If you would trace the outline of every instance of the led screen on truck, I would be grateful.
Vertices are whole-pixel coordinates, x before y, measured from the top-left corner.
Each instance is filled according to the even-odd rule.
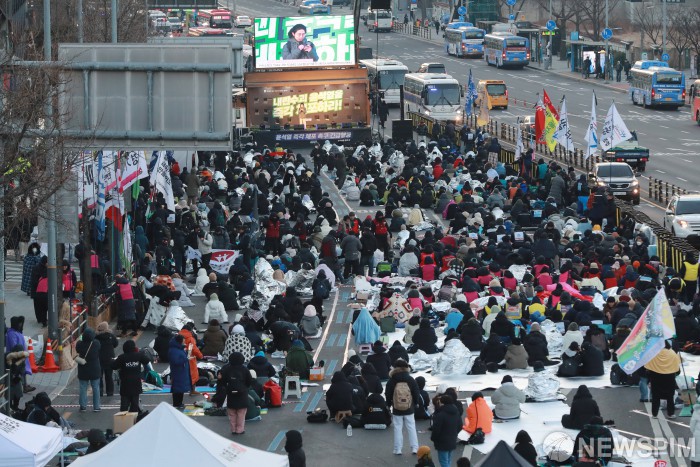
[[[353,15],[341,16],[317,16],[262,18],[254,18],[255,56],[255,69],[281,69],[338,66],[354,66],[356,61],[355,54],[355,36]]]

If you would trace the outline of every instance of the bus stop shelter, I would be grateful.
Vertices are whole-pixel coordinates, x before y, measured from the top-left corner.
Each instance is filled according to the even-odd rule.
[[[570,70],[573,72],[583,72],[583,62],[585,59],[586,53],[604,52],[606,43],[604,42],[587,41],[577,40],[564,40],[570,50]]]

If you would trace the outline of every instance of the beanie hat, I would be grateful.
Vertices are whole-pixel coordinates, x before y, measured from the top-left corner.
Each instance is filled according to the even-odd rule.
[[[539,323],[532,323],[530,328],[530,332],[535,331],[540,331],[541,329]]]
[[[218,295],[219,294],[213,293],[210,296],[209,300],[211,301],[215,301],[219,300]]]
[[[313,317],[317,315],[315,306],[310,304],[309,306],[308,304],[304,310],[304,316],[307,317]]]
[[[264,351],[261,350],[254,354],[256,355],[253,356],[258,357],[265,357],[265,355]]]
[[[234,325],[231,332],[234,334],[245,334],[245,330],[243,326],[239,324]]]
[[[431,455],[431,451],[430,447],[423,445],[418,448],[417,453],[417,458],[419,459],[423,459],[423,458]]]
[[[96,330],[99,333],[109,332],[110,328],[109,327],[109,323],[105,321],[98,323]]]
[[[630,302],[631,298],[627,295],[622,295],[619,297],[619,301],[622,302],[626,302],[624,303]]]
[[[509,375],[505,375],[502,380],[501,383],[501,384],[510,382],[511,383],[513,382],[512,377]]]
[[[295,339],[292,343],[292,347],[295,347],[304,348],[304,345],[302,341],[298,339]]]

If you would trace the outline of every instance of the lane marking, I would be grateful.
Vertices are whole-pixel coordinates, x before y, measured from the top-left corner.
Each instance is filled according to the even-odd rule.
[[[334,333],[329,336],[327,343],[328,347],[333,347],[335,344],[337,337],[338,339],[338,334]]]
[[[338,363],[338,359],[334,359],[330,361],[328,366],[326,370],[327,370],[327,374],[328,374],[332,375],[335,371],[335,369]]]
[[[341,347],[345,347],[347,336],[346,334],[339,334],[336,346]]]
[[[285,436],[286,434],[286,430],[281,430],[283,431],[279,431],[277,435],[276,435],[268,446],[267,449],[268,452],[275,452],[279,446],[282,440]]]
[[[689,428],[689,425],[684,423],[673,420],[667,420],[667,423],[669,423],[685,427],[685,428]],[[631,411],[631,412],[648,417],[651,417],[651,415],[643,411],[636,409],[635,409]]]
[[[324,345],[330,330],[331,325],[328,325],[324,331],[323,335],[319,344],[314,354],[313,360],[316,361]],[[331,312],[327,320],[328,324],[332,322],[335,314],[339,296],[339,287],[336,293],[335,298],[332,307]]]
[[[316,408],[322,397],[323,397],[324,393],[323,389],[321,388],[314,396],[311,401],[308,407],[307,406],[307,411],[309,411],[313,412]]]
[[[303,408],[309,397],[310,395],[310,391],[309,393],[308,391],[303,393],[299,403],[297,404],[293,410],[293,412],[297,413],[302,412]]]
[[[686,182],[689,181],[680,177],[676,177],[677,179],[682,181],[684,182]]]
[[[342,324],[344,319],[344,310],[340,310],[338,314],[338,318],[336,320],[336,324]]]

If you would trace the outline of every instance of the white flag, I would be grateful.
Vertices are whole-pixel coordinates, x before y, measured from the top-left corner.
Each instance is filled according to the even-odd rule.
[[[81,158],[78,162],[75,167],[78,177],[78,197],[79,205],[82,206],[83,202],[87,200],[87,205],[88,209],[92,209],[96,206],[97,198],[97,165],[92,151],[84,151]]]
[[[518,136],[516,145],[515,156],[515,161],[518,161],[522,156],[522,155],[525,151],[522,135],[522,130],[518,129]]]
[[[572,152],[574,148],[571,132],[568,122],[565,97],[562,100],[561,108],[559,114],[559,122],[556,130],[553,136],[556,141],[567,151]]]
[[[614,102],[613,102],[607,114],[601,136],[601,149],[604,151],[609,149],[624,141],[629,140],[632,136],[631,132],[627,128],[616,109]]]
[[[139,179],[148,177],[148,166],[144,151],[123,151],[120,155],[120,171],[119,190],[121,194],[130,186]]]
[[[168,210],[174,212],[175,210],[175,205],[172,187],[169,162],[167,156],[166,151],[160,151],[155,167],[151,176],[151,185],[154,186],[155,190],[163,194],[165,199]]]
[[[587,143],[587,148],[584,155],[586,159],[593,155],[597,152],[598,148],[597,126],[596,107],[596,97],[594,92],[592,98],[592,102],[591,115],[589,125],[586,133],[585,140]]]

